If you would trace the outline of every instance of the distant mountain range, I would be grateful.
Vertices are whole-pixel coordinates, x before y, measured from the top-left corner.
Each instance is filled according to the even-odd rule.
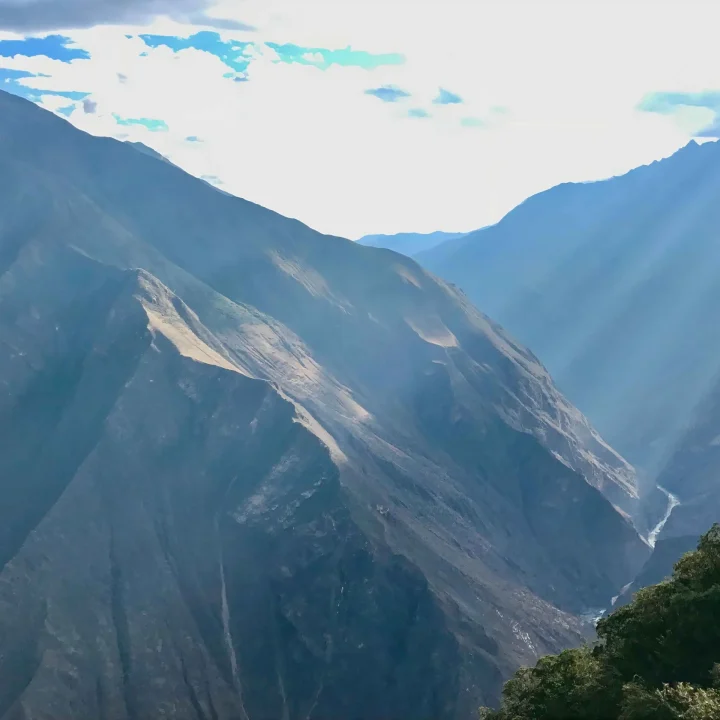
[[[360,245],[389,249],[412,257],[419,253],[433,248],[448,241],[463,237],[468,233],[449,233],[440,231],[426,234],[414,233],[402,233],[391,235],[368,235],[356,240]]]
[[[229,719],[415,718],[460,719],[475,717],[479,705],[497,702],[503,680],[520,665],[583,640],[591,629],[583,619],[589,609],[605,607],[642,565],[650,552],[631,522],[640,507],[634,471],[562,396],[537,358],[471,305],[465,296],[406,257],[317,233],[300,223],[225,193],[132,145],[89,135],[22,99],[0,94],[0,718]]]
[[[470,300],[506,327],[512,335],[532,349],[548,367],[559,386],[621,452],[650,475],[658,474],[720,371],[720,331],[715,311],[720,301],[720,143],[692,143],[671,157],[607,181],[561,185],[528,199],[496,225],[456,241],[450,252],[442,245],[419,255],[418,260],[427,268],[464,289]]]
[[[417,259],[426,267],[462,288],[471,300],[502,323],[513,336],[530,347],[549,368],[560,387],[618,449],[639,467],[648,493],[656,482],[676,496],[678,503],[660,531],[652,558],[619,602],[626,602],[634,590],[668,576],[681,554],[694,547],[701,533],[720,520],[720,326],[716,314],[720,303],[720,142],[691,143],[669,158],[606,181],[562,185],[528,199],[495,226],[418,254]],[[649,517],[657,520],[668,505],[664,494],[654,494],[643,504]]]

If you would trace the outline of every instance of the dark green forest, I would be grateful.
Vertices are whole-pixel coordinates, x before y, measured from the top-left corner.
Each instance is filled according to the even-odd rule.
[[[672,576],[663,582],[639,591],[633,601],[600,621],[597,627],[598,641],[593,645],[542,658],[534,668],[522,668],[504,686],[502,707],[498,710],[482,709],[479,717],[486,720],[720,720],[720,525],[716,524],[699,542],[697,550],[686,554],[675,566]]]

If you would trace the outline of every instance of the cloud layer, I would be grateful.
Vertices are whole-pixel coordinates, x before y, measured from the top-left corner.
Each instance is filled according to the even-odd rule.
[[[60,29],[88,28],[101,24],[145,24],[160,16],[167,16],[183,22],[229,30],[248,30],[253,28],[240,20],[211,17],[206,13],[210,4],[209,0],[0,0],[0,29],[24,33]]]
[[[696,95],[720,89],[720,66],[715,62],[716,28],[720,22],[720,4],[685,0],[608,2],[604,0],[547,0],[541,4],[527,0],[426,0],[413,6],[412,22],[408,22],[407,0],[226,0],[199,8],[181,0],[172,6],[157,2],[151,10],[180,13],[175,22],[159,16],[147,27],[111,26],[65,31],[61,40],[29,40],[3,48],[0,32],[0,87],[26,95],[87,131],[145,143],[184,168],[230,191],[331,233],[354,237],[375,232],[430,231],[445,227],[469,230],[492,222],[530,194],[561,182],[607,177],[670,154],[693,137],[710,136],[717,128],[716,111]],[[244,21],[258,28],[252,33],[183,24],[193,11]],[[654,102],[695,99],[662,112],[638,107],[645,97],[669,87],[684,97],[656,98]],[[148,2],[136,7],[141,18],[149,17]]]
[[[695,137],[715,139],[720,138],[720,91],[706,91],[695,92],[654,92],[645,96],[639,104],[639,109],[648,112],[671,116],[676,116],[688,109],[699,109],[707,112],[706,121],[693,133]],[[708,115],[711,119],[707,122]]]

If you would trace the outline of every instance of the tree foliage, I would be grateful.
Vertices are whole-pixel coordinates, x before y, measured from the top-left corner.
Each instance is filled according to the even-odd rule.
[[[486,720],[720,720],[720,558],[720,525],[716,524],[700,541],[697,550],[687,554],[676,564],[671,579],[639,591],[631,603],[618,609],[597,625],[597,644],[542,658],[534,668],[522,668],[505,686],[500,710],[481,709],[481,718]]]

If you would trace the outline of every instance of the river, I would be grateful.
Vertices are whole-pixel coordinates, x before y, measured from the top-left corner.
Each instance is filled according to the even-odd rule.
[[[667,498],[667,506],[664,515],[648,535],[647,540],[650,547],[654,548],[658,537],[671,515],[674,508],[680,504],[679,498],[658,484],[658,488]],[[613,607],[620,596],[633,585],[632,581],[623,587],[618,595],[612,598],[611,607],[606,609],[594,608],[587,609],[581,616],[583,622],[595,624]]]
[[[664,515],[661,519],[649,534],[647,540],[650,547],[654,548],[658,537],[668,520],[674,508],[677,507],[680,503],[678,498],[660,485],[657,485],[658,489],[667,496],[668,502],[667,507]]]

